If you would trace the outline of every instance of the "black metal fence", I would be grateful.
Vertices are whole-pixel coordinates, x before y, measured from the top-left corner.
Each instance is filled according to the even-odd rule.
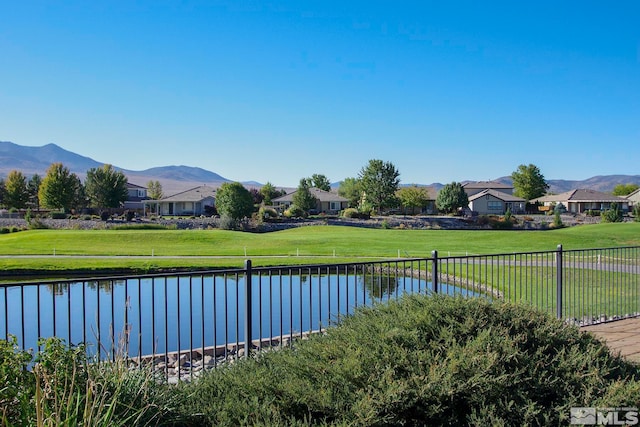
[[[157,371],[172,381],[191,378],[201,371],[254,351],[289,345],[293,340],[323,330],[358,308],[399,298],[406,293],[440,293],[487,297],[532,305],[570,322],[587,324],[640,315],[640,247],[626,247],[564,251],[559,245],[555,251],[526,252],[507,254],[440,257],[435,250],[430,258],[389,260],[376,262],[256,268],[247,260],[244,268],[192,273],[12,283],[0,284],[0,337],[15,336],[21,349],[38,348],[38,338],[56,336],[71,344],[85,343],[90,356],[108,360],[123,356],[135,363],[151,363]]]

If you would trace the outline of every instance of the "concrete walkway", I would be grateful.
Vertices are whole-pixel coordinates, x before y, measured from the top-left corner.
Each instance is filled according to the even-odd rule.
[[[619,353],[630,361],[640,362],[640,317],[635,318],[631,318],[582,327],[581,330],[591,332],[596,336],[604,340],[614,353]]]

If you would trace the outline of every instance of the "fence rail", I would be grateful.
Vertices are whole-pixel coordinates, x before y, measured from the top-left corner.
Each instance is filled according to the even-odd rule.
[[[505,254],[440,257],[436,251],[428,258],[301,266],[255,267],[247,260],[244,268],[191,273],[9,283],[0,285],[0,337],[15,336],[21,349],[38,348],[38,338],[56,336],[71,344],[86,343],[90,356],[110,360],[122,355],[137,363],[152,363],[159,373],[173,380],[188,379],[205,369],[238,357],[247,356],[253,351],[291,344],[292,340],[322,331],[357,308],[399,298],[406,293],[440,293],[479,296],[528,304],[570,322],[587,324],[640,315],[640,246],[565,251],[559,245],[556,250]]]

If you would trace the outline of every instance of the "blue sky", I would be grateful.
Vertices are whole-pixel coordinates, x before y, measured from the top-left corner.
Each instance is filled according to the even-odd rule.
[[[404,184],[494,179],[512,173],[519,164],[536,164],[547,179],[585,179],[595,175],[640,174],[640,1],[566,1],[280,1],[23,1],[0,2],[0,139],[31,147],[54,143],[70,151],[131,170],[170,165],[189,165],[211,170],[231,180],[269,182],[279,186],[296,186],[300,179],[319,172],[333,181],[355,176],[373,158],[394,163]]]

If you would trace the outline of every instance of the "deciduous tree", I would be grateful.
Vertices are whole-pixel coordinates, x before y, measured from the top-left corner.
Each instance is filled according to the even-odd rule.
[[[116,170],[111,164],[106,164],[101,167],[88,169],[85,183],[85,192],[90,202],[91,206],[98,208],[117,208],[128,199],[127,179],[123,172]]]
[[[163,192],[163,188],[161,184],[158,180],[151,180],[146,183],[147,189],[147,195],[150,199],[154,200],[158,200],[163,198],[164,196]]]
[[[469,206],[468,196],[464,190],[463,185],[457,182],[453,182],[445,185],[439,192],[436,199],[436,205],[439,210],[446,213],[456,213],[459,209]]]
[[[384,162],[381,160],[373,159],[364,167],[360,170],[359,177],[361,188],[365,195],[366,201],[370,203],[379,212],[384,208],[396,206],[397,201],[395,195],[398,189],[399,183],[399,173],[395,167],[391,162]]]
[[[284,194],[275,188],[272,183],[268,182],[260,188],[260,192],[263,197],[263,203],[268,206],[272,205],[272,200]]]
[[[53,163],[48,169],[39,189],[39,197],[41,205],[46,208],[56,209],[60,209],[68,212],[76,203],[82,186],[79,178],[61,163]]]
[[[42,178],[39,174],[34,174],[29,180],[27,184],[29,196],[29,200],[30,204],[36,208],[36,210],[40,210],[40,204],[38,194],[40,186],[42,182]]]
[[[518,166],[518,169],[511,174],[514,188],[514,195],[523,198],[528,201],[542,196],[546,193],[549,187],[543,175],[538,167],[532,164],[526,165],[523,164]]]
[[[308,187],[312,187],[326,191],[331,191],[331,184],[329,180],[325,175],[321,174],[313,174],[308,180]]]
[[[627,184],[619,184],[614,187],[612,194],[615,196],[625,196],[630,194],[639,188],[640,188],[637,184],[629,183]]]
[[[317,204],[317,200],[315,196],[310,192],[310,181],[303,178],[300,182],[296,192],[293,194],[292,199],[293,205],[297,206],[306,212],[316,208]]]
[[[423,187],[419,187],[416,185],[405,187],[400,188],[396,194],[399,201],[405,211],[409,211],[410,213],[414,213],[427,205],[429,199],[429,195],[427,189]]]
[[[216,208],[219,214],[222,216],[236,220],[251,216],[254,209],[253,199],[251,194],[240,182],[234,182],[232,183],[223,183],[217,191],[216,194]]]
[[[349,177],[343,180],[340,184],[338,191],[339,195],[349,200],[348,206],[353,208],[357,207],[361,198],[362,192],[360,182],[357,178]]]
[[[29,197],[26,178],[20,171],[12,170],[8,174],[5,183],[5,188],[4,203],[7,208],[12,208],[21,209],[26,207]]]

